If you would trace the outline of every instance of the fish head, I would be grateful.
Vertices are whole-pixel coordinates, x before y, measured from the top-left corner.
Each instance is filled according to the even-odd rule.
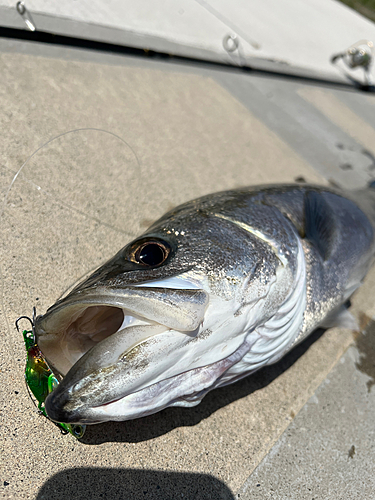
[[[139,238],[131,242],[44,314],[36,319],[35,330],[38,344],[49,364],[61,381],[46,400],[45,405],[48,416],[56,422],[90,424],[111,420],[127,420],[154,413],[168,406],[190,406],[198,403],[228,368],[229,359],[244,342],[245,335],[274,311],[288,292],[290,274],[270,246],[244,229],[212,213],[190,204],[166,215]]]

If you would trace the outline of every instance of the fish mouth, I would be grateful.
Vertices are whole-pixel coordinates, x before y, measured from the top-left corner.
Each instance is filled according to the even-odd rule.
[[[160,332],[160,325],[164,326],[165,330],[171,329],[187,333],[194,332],[202,322],[208,301],[208,294],[201,289],[176,289],[157,287],[132,286],[120,289],[95,288],[76,293],[51,307],[44,316],[39,316],[36,321],[35,330],[37,342],[48,362],[55,372],[63,377],[83,355],[109,337],[120,332],[131,333],[136,326],[145,327],[142,335],[142,328],[137,329],[138,335],[123,335],[122,353],[131,348],[138,343],[153,335],[151,326]]]
[[[43,325],[37,323],[36,334],[38,344],[48,363],[56,374],[63,378],[78,361],[89,351],[100,344],[104,340],[122,331],[134,332],[134,326],[142,326],[149,327],[158,324],[131,313],[127,309],[105,304],[99,303],[95,305],[82,305],[64,310],[64,317],[60,314],[58,319],[52,318],[56,323],[56,328],[51,329],[48,321],[44,320]],[[124,352],[153,334],[149,328],[141,329],[138,336],[128,335],[128,345],[123,344]]]
[[[108,406],[167,377],[173,359],[166,360],[167,353],[176,352],[195,336],[203,320],[208,301],[208,294],[195,286],[190,289],[172,289],[164,287],[132,286],[120,289],[92,289],[79,291],[52,306],[45,315],[37,318],[35,328],[37,342],[50,367],[60,380],[60,384],[47,398],[45,404],[48,417],[59,422],[86,422],[95,423],[95,408]]]

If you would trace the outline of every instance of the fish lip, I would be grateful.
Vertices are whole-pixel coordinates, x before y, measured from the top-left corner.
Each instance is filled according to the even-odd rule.
[[[66,393],[68,391],[58,392],[55,390],[48,395],[45,401],[45,408],[47,415],[52,421],[62,423],[73,423],[68,413],[64,409],[64,403],[68,402],[68,397]],[[64,400],[62,396],[65,396],[65,400]],[[57,398],[60,401],[56,401]]]
[[[49,419],[57,423],[74,424],[87,424],[92,425],[103,421],[99,419],[87,418],[87,415],[91,407],[83,406],[75,410],[66,410],[64,403],[69,403],[69,396],[66,394],[67,390],[59,394],[54,391],[45,399],[45,410]],[[60,401],[56,402],[57,397]]]
[[[111,288],[99,287],[101,288],[86,289],[76,292],[71,297],[70,295],[59,301],[49,308],[44,315],[39,315],[36,319],[36,326],[40,327],[40,323],[45,321],[51,316],[55,315],[68,307],[82,306],[82,310],[92,306],[104,306],[115,307],[128,310],[131,315],[130,309],[126,306],[126,302],[119,300],[118,296],[114,297],[114,293],[118,290],[115,288]],[[152,322],[151,318],[144,317],[143,320]],[[126,286],[126,288],[131,290],[136,287],[130,286]]]
[[[110,401],[101,405],[93,405],[91,406],[83,404],[80,406],[73,409],[68,409],[70,399],[69,388],[62,391],[55,390],[49,394],[45,401],[45,410],[49,419],[57,423],[74,424],[84,424],[91,425],[104,422],[103,420],[92,415],[92,412],[99,408],[103,408],[128,396],[126,395]]]
[[[70,401],[69,394],[69,390],[59,391],[55,390],[49,394],[45,401],[45,410],[49,419],[56,423],[75,424],[91,425],[102,422],[102,420],[97,418],[90,418],[90,409],[95,407],[84,405],[71,410],[66,408]]]
[[[195,287],[192,289],[184,289],[156,286],[152,286],[140,284],[138,285],[127,285],[120,289],[117,287],[98,287],[75,292],[73,296],[68,296],[61,301],[59,301],[47,310],[45,314],[36,318],[35,329],[38,337],[38,330],[42,333],[47,333],[42,325],[52,317],[54,318],[58,313],[68,308],[76,306],[78,310],[87,308],[93,306],[108,306],[122,309],[131,315],[139,318],[148,323],[153,323],[164,324],[153,317],[153,314],[145,314],[133,306],[129,306],[129,296],[132,294],[136,295],[142,293],[146,294],[152,291],[161,293],[174,292],[174,295],[185,293],[191,297],[195,297],[199,294],[206,299],[204,309],[208,304],[208,293],[202,288]],[[171,305],[176,308],[176,303]],[[170,325],[165,325],[170,328]]]
[[[87,414],[89,413],[91,408],[103,407],[124,398],[125,396],[120,397],[102,405],[92,406],[85,404],[82,400],[82,404],[78,407],[70,409],[72,388],[75,384],[74,383],[65,388],[61,383],[48,395],[44,403],[46,413],[49,419],[55,422],[59,423],[74,424],[79,422],[83,424],[89,423],[91,424],[96,423],[100,423],[100,420],[94,421],[90,418],[87,418]]]

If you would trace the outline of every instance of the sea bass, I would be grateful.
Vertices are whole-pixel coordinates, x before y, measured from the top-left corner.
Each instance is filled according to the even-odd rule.
[[[171,406],[195,406],[211,390],[238,380],[265,366],[276,362],[317,327],[331,325],[349,315],[343,305],[358,287],[372,264],[374,255],[374,229],[370,218],[355,201],[329,188],[304,185],[279,185],[226,191],[200,198],[175,208],[152,225],[142,236],[131,242],[35,321],[35,332],[38,345],[60,383],[45,400],[47,415],[56,422],[90,424],[111,420],[128,420],[151,414]]]

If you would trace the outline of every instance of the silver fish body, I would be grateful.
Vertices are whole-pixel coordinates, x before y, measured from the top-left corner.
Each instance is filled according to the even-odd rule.
[[[331,323],[342,311],[342,306],[358,287],[372,264],[374,255],[374,230],[370,219],[355,201],[327,188],[311,186],[282,185],[227,191],[203,197],[176,208],[157,221],[139,238],[127,245],[64,298],[36,320],[35,328],[38,344],[55,373],[60,374],[61,382],[46,400],[46,410],[51,419],[60,422],[89,424],[110,420],[127,420],[154,413],[168,406],[192,406],[198,404],[209,390],[234,382],[262,367],[276,362],[317,327]]]

